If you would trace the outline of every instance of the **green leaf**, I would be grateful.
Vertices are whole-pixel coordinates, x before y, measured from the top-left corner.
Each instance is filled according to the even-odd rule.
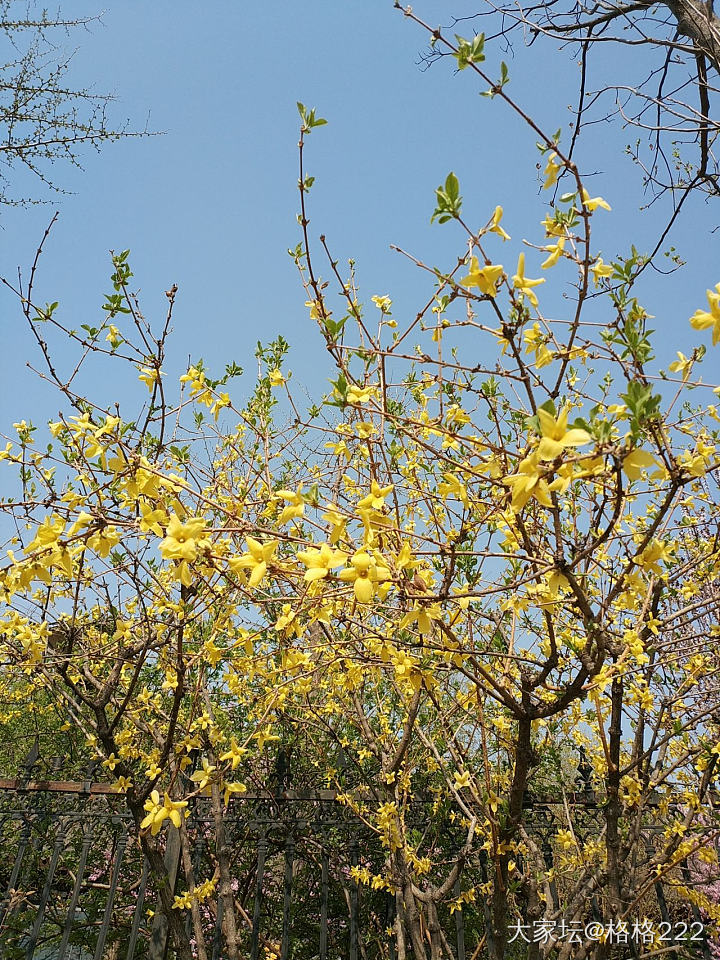
[[[485,35],[482,33],[472,37],[474,38],[470,41],[456,34],[456,39],[458,46],[457,52],[453,54],[457,62],[458,70],[462,70],[472,64],[485,61],[484,50]]]
[[[462,204],[462,198],[459,192],[460,188],[458,179],[452,170],[446,178],[444,186],[441,186],[436,189],[436,198],[437,206],[431,217],[431,223],[437,219],[440,223],[444,223],[459,216]]]

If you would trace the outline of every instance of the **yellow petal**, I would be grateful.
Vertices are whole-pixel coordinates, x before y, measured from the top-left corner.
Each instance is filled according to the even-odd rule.
[[[360,603],[369,603],[373,599],[374,589],[372,584],[369,579],[363,577],[359,577],[355,580],[354,589],[355,596]]]
[[[592,438],[585,430],[577,428],[567,431],[561,439],[563,446],[579,446],[591,442]]]
[[[553,439],[549,437],[543,437],[538,448],[538,457],[542,460],[553,460],[562,453],[564,446],[562,442]]]
[[[255,565],[249,578],[249,585],[253,587],[257,586],[263,579],[267,571],[267,565],[264,561]]]

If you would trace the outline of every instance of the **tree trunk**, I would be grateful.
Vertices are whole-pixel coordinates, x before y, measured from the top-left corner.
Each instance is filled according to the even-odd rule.
[[[714,69],[720,73],[720,20],[714,13],[712,9],[712,0],[708,2],[695,2],[695,0],[665,0],[667,6],[677,21],[678,29],[683,36],[691,39],[708,60]]]

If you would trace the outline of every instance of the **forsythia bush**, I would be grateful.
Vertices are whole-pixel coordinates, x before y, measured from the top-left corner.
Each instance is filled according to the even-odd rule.
[[[218,379],[197,359],[175,385],[163,370],[175,290],[165,324],[154,334],[132,294],[128,253],[116,256],[104,323],[81,333],[67,330],[55,305],[24,304],[64,402],[46,447],[36,426],[22,422],[0,457],[19,477],[21,493],[2,507],[13,526],[0,579],[0,641],[5,702],[42,702],[75,725],[134,816],[150,866],[163,881],[162,838],[182,826],[192,797],[209,794],[217,845],[217,876],[196,878],[181,904],[223,900],[227,957],[242,955],[222,825],[243,792],[263,789],[270,754],[279,744],[300,743],[307,782],[336,788],[339,801],[374,829],[386,853],[381,872],[357,867],[355,880],[395,894],[397,956],[449,956],[443,917],[482,902],[491,957],[509,956],[512,919],[587,918],[592,897],[604,919],[633,919],[658,880],[685,890],[681,866],[700,857],[708,889],[717,881],[717,821],[712,791],[720,740],[717,699],[718,639],[717,387],[701,378],[720,336],[720,284],[697,313],[698,293],[676,325],[678,344],[697,331],[692,351],[660,370],[647,312],[633,293],[639,255],[606,263],[594,253],[590,230],[596,217],[613,217],[606,200],[591,196],[555,139],[542,139],[546,186],[562,175],[572,184],[528,241],[517,242],[500,206],[469,216],[452,173],[438,190],[435,218],[459,231],[461,259],[448,273],[427,268],[428,290],[416,315],[401,316],[384,290],[366,299],[327,252],[329,280],[321,280],[308,236],[307,199],[312,181],[300,172],[303,241],[294,252],[310,311],[334,366],[331,389],[306,411],[293,394],[283,340],[258,348],[258,381],[244,404],[232,398],[233,364]],[[134,369],[141,399],[130,413],[83,395],[55,374],[45,332],[53,328],[71,338],[88,362]],[[160,889],[179,957],[189,957],[204,937],[201,912],[193,911],[193,949],[167,883]],[[579,761],[599,806],[600,832],[581,830],[572,810]],[[555,802],[551,865],[532,826],[532,799]],[[451,832],[413,827],[413,807],[420,802]],[[301,157],[307,134],[321,122],[302,107]],[[558,956],[587,956],[603,945],[586,943]],[[715,909],[698,882],[691,893],[706,912]],[[343,307],[331,309],[327,294],[334,284]],[[467,67],[480,58],[460,45]]]

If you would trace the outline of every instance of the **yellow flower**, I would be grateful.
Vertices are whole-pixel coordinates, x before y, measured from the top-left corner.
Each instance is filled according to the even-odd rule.
[[[384,505],[384,498],[394,489],[392,484],[382,487],[374,480],[371,482],[371,491],[368,495],[358,502],[358,508],[363,509],[381,510]]]
[[[119,332],[118,328],[114,325],[110,323],[109,327],[109,331],[105,338],[110,344],[113,349],[116,349],[120,344],[124,342],[122,337]]]
[[[195,771],[190,779],[198,785],[198,789],[209,794],[209,784],[215,779],[214,775],[217,769],[216,765],[211,765],[206,758],[202,758],[202,769]]]
[[[162,375],[157,369],[148,367],[140,367],[140,372],[138,379],[144,382],[151,394]]]
[[[495,265],[489,264],[481,268],[477,256],[472,256],[470,263],[470,273],[460,281],[466,287],[470,288],[474,287],[477,288],[484,294],[491,297],[496,297],[497,288],[497,283],[503,274],[503,269],[502,265]]]
[[[454,783],[455,789],[460,790],[469,787],[471,782],[469,772],[467,771],[460,772],[456,771],[454,775]]]
[[[276,368],[271,370],[268,375],[270,382],[273,387],[278,387],[283,385],[286,381],[286,379],[283,375],[280,369]]]
[[[655,457],[640,448],[637,448],[632,451],[624,458],[622,468],[629,480],[634,481],[640,479],[643,469],[659,465]]]
[[[608,211],[612,210],[610,206],[602,197],[590,198],[587,190],[583,188],[582,195],[583,204],[589,212],[594,212],[599,207],[600,207]]]
[[[673,372],[681,372],[683,381],[685,381],[689,376],[693,362],[693,358],[687,358],[682,352],[677,351],[678,360],[669,364],[669,370]]]
[[[710,308],[709,312],[698,309],[690,319],[690,323],[693,328],[699,330],[704,330],[712,328],[712,342],[715,346],[720,340],[720,283],[718,283],[715,288],[716,293],[708,289],[706,293]]]
[[[230,749],[219,757],[222,762],[231,761],[231,769],[235,770],[242,760],[248,753],[247,749],[240,747],[237,743],[236,739],[232,737]]]
[[[246,785],[240,782],[235,782],[233,783],[226,783],[224,789],[224,805],[227,807],[231,796],[238,794],[242,795],[248,791]]]
[[[668,544],[666,542],[653,539],[636,558],[637,563],[645,570],[658,575],[662,574],[663,569],[660,565],[660,561],[667,562],[671,561],[674,550],[674,545]]]
[[[563,165],[557,161],[557,153],[553,152],[549,156],[544,171],[545,180],[543,185],[543,189],[547,189],[554,185],[557,181],[559,174],[562,169]]]
[[[145,502],[140,502],[141,517],[139,521],[139,525],[141,532],[153,532],[158,536],[162,536],[162,526],[168,523],[168,517],[164,510],[160,509],[153,510],[150,505]]]
[[[542,270],[550,268],[556,264],[560,258],[563,252],[566,239],[565,237],[560,237],[554,245],[548,246],[543,248],[544,251],[549,253],[549,255],[541,265]]]
[[[371,422],[360,422],[355,425],[357,434],[362,439],[367,439],[376,432],[375,427]]]
[[[557,842],[562,849],[570,849],[575,846],[575,838],[570,830],[561,829],[556,833],[555,838]]]
[[[539,465],[537,451],[531,455],[525,458],[520,462],[517,473],[504,478],[503,483],[511,488],[512,498],[512,510],[517,513],[532,498],[536,499],[542,506],[552,507],[552,502],[548,485]]]
[[[468,499],[466,487],[455,474],[449,472],[443,474],[444,482],[438,484],[438,492],[440,496],[444,497],[453,496],[467,506],[468,504]]]
[[[374,304],[380,309],[383,314],[388,315],[390,314],[390,309],[392,305],[392,299],[388,296],[374,296],[370,298]]]
[[[208,548],[211,542],[203,537],[205,521],[202,517],[194,517],[183,523],[173,514],[167,527],[165,539],[160,543],[160,550],[163,558],[191,561],[195,560],[200,550]]]
[[[88,547],[93,550],[102,558],[108,557],[110,551],[121,539],[121,535],[115,526],[110,525],[106,527],[89,537],[87,541]]]
[[[284,507],[278,519],[278,525],[282,525],[290,520],[303,516],[305,503],[302,494],[302,483],[295,492],[288,490],[281,490],[277,491],[277,496],[288,501],[288,505]]]
[[[432,604],[428,606],[417,605],[403,616],[398,625],[401,630],[417,622],[418,631],[422,634],[425,635],[432,633],[432,621],[437,621],[442,619],[442,612],[439,604]]]
[[[248,551],[241,556],[231,558],[228,562],[231,569],[235,574],[241,570],[250,569],[251,573],[248,582],[250,587],[258,586],[266,575],[268,562],[274,557],[278,544],[276,539],[263,544],[249,536],[245,538]]]
[[[592,441],[591,436],[583,429],[567,429],[568,408],[563,409],[556,420],[548,411],[539,408],[537,414],[541,429],[542,437],[537,453],[540,460],[553,460],[558,456],[568,447],[580,446]]]
[[[512,279],[513,287],[526,296],[534,307],[538,307],[538,299],[532,288],[537,286],[545,282],[545,278],[535,279],[526,278],[524,274],[525,266],[525,253],[520,253],[518,260],[517,272]]]
[[[500,225],[503,215],[503,208],[500,206],[496,206],[488,230],[497,234],[505,241],[511,239],[510,237]]]
[[[334,504],[330,504],[327,511],[323,515],[323,519],[329,522],[332,528],[329,535],[329,543],[334,546],[337,542],[345,538],[346,534],[346,527],[348,522],[348,518],[341,515]]]
[[[339,578],[344,581],[354,583],[354,593],[357,600],[362,603],[370,603],[375,595],[376,588],[375,584],[390,579],[391,574],[389,569],[385,566],[377,563],[374,558],[364,551],[359,551],[351,559],[351,567],[340,571]]]
[[[305,305],[310,308],[310,318],[316,320],[323,319],[324,315],[324,308],[319,300],[310,300],[305,302]]]
[[[160,803],[160,796],[158,790],[153,790],[145,803],[144,808],[148,813],[141,824],[141,830],[149,827],[153,836],[158,834],[166,818],[177,828],[181,826],[181,812],[187,805],[187,801],[172,801],[165,792],[163,804]]]
[[[548,214],[541,223],[545,230],[547,237],[554,236],[559,237],[565,235],[565,227],[563,223],[557,221]]]
[[[598,287],[600,279],[609,277],[613,274],[613,269],[612,265],[603,263],[602,258],[598,258],[594,265],[591,268],[591,272],[593,276],[593,282],[595,287]]]
[[[299,551],[297,557],[307,568],[303,578],[307,583],[326,578],[329,574],[332,568],[343,565],[347,559],[347,554],[341,551],[335,550],[328,544],[323,544],[318,548],[311,548],[306,551]]]
[[[360,404],[365,403],[369,400],[374,397],[376,392],[374,387],[370,386],[370,387],[363,388],[353,385],[348,388],[346,396],[347,403]]]

